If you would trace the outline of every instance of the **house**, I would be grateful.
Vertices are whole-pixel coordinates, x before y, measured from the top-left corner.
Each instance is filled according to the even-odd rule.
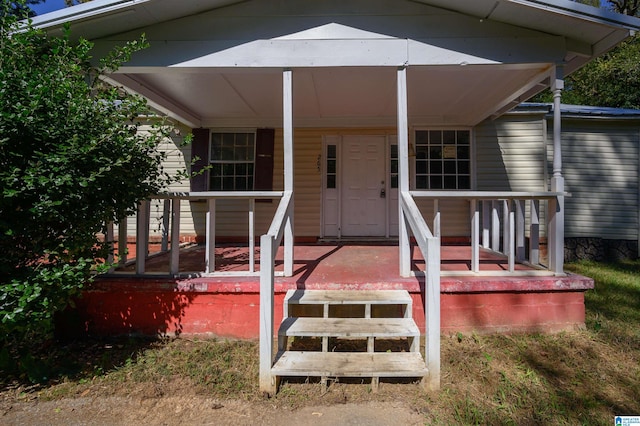
[[[144,32],[151,45],[110,77],[110,81],[146,97],[152,106],[176,121],[176,140],[192,131],[195,140],[188,150],[167,141],[174,163],[208,170],[140,207],[137,217],[117,229],[120,253],[124,253],[129,230],[136,229],[136,260],[130,277],[100,280],[83,299],[91,327],[117,327],[121,330],[167,332],[240,332],[248,322],[261,347],[260,387],[273,393],[278,377],[290,375],[349,375],[378,377],[401,375],[424,377],[428,387],[439,388],[441,320],[443,330],[483,327],[488,330],[563,329],[584,322],[583,293],[593,281],[563,272],[568,201],[563,166],[561,99],[564,77],[608,50],[640,28],[640,20],[564,0],[414,0],[270,1],[207,0],[183,2],[164,0],[97,0],[36,18],[33,23],[55,34],[68,21],[75,33],[95,42],[97,55]],[[554,93],[552,137],[542,128],[526,135],[490,134],[496,119],[548,86]],[[167,256],[159,260],[165,268],[162,276],[150,274],[148,258],[152,217],[160,218],[158,237]],[[367,352],[348,356],[327,351],[329,338],[358,335],[366,340]],[[315,335],[322,340],[322,351],[307,358],[286,349],[288,336]],[[376,352],[376,338],[405,335],[411,343],[405,356]],[[338,305],[358,305],[364,319],[346,321],[351,328],[338,332],[332,314]],[[188,254],[180,249],[180,240],[205,240],[197,270],[183,270]],[[372,327],[372,318],[394,309],[380,305],[400,306],[400,316]],[[243,235],[246,249],[227,252],[218,244]],[[232,256],[246,258],[244,271],[226,270]],[[302,308],[319,309],[321,318],[302,320]],[[278,354],[274,357],[274,323],[281,319]],[[418,349],[418,334],[426,335],[424,360]],[[364,244],[360,252],[346,241]],[[396,334],[394,326],[410,322]],[[301,245],[322,240],[325,245]],[[114,240],[114,227],[106,235]]]

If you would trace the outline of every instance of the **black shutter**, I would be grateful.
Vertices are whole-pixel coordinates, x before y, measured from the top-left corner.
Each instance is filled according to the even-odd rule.
[[[192,159],[197,157],[198,159],[192,163],[191,191],[197,192],[208,191],[208,171],[201,172],[209,164],[209,129],[199,128],[196,129],[192,129],[193,136],[191,150]]]
[[[254,179],[254,190],[259,191],[269,191],[273,190],[273,173],[274,163],[273,156],[274,152],[275,130],[273,129],[257,129],[256,140]]]

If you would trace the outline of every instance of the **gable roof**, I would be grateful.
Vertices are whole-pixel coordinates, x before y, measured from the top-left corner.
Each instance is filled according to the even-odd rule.
[[[556,65],[563,64],[567,74],[619,43],[640,27],[640,20],[564,0],[296,0],[272,2],[265,0],[96,0],[34,18],[33,24],[56,34],[67,21],[72,24],[72,33],[96,42],[96,56],[145,32],[152,46],[137,55],[113,76],[114,81],[140,93],[191,126],[241,126],[249,118],[264,127],[280,119],[280,69],[296,68],[295,116],[313,126],[332,117],[353,125],[369,122],[384,125],[395,123],[395,67],[409,66],[409,108],[414,123],[459,126],[474,125],[488,116],[501,114],[548,86]]]

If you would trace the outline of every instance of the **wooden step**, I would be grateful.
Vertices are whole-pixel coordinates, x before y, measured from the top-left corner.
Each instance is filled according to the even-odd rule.
[[[412,318],[329,318],[307,317],[290,317],[284,319],[278,331],[278,336],[319,337],[342,337],[361,338],[370,337],[383,338],[420,337],[420,331]]]
[[[411,295],[405,290],[289,290],[286,295],[285,302],[291,304],[379,304],[383,305],[390,304],[407,305],[412,303]]]
[[[272,368],[272,374],[279,376],[318,377],[369,377],[373,378],[388,377],[425,377],[428,373],[425,362],[420,353],[414,352],[378,352],[372,353],[360,352],[356,353],[350,352],[322,352],[287,351],[278,353],[275,364]]]

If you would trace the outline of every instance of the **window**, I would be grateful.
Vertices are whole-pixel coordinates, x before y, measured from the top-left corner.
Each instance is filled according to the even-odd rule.
[[[337,145],[331,144],[327,145],[326,166],[326,188],[331,189],[335,189],[337,186]]]
[[[214,191],[245,191],[254,189],[255,136],[255,133],[232,133],[212,132],[211,135],[209,183],[209,190]]]
[[[415,149],[416,153],[415,166],[416,189],[430,189],[434,190],[445,189],[471,189],[470,152],[470,130],[417,130],[415,134]]]
[[[398,167],[399,169],[398,160],[398,145],[393,143],[390,147],[390,186],[393,190],[398,188]]]

